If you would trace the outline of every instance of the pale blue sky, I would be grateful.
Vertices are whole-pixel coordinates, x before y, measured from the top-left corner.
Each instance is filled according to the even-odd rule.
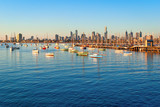
[[[77,28],[80,34],[84,32],[87,34],[91,34],[92,30],[100,33],[104,33],[104,27],[107,26],[110,35],[113,34],[124,33],[126,30],[136,32],[141,30],[143,32],[153,34],[151,33],[157,34],[159,33],[160,23],[160,0],[0,0],[0,36],[2,37],[6,34],[10,35],[14,32],[18,33],[21,32],[24,36],[39,35],[37,36],[48,35],[53,36],[57,33],[63,36],[69,35],[70,31],[74,32]]]

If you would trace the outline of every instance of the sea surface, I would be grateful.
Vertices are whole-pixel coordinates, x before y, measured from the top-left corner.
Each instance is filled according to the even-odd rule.
[[[41,107],[77,106],[85,106],[89,107],[100,106],[109,106],[127,107],[131,106],[146,107],[156,107],[160,106],[160,55],[151,53],[133,52],[133,56],[125,56],[122,54],[116,54],[115,50],[109,49],[100,53],[105,55],[102,59],[97,59],[88,57],[76,56],[76,54],[62,51],[54,49],[55,44],[51,44],[48,50],[40,50],[38,55],[32,53],[32,49],[35,48],[34,44],[28,44],[28,47],[20,46],[20,50],[15,50],[11,52],[9,48],[5,48],[6,45],[0,46],[0,107],[31,107],[36,106]],[[46,57],[45,53],[54,51],[55,57]],[[65,46],[61,45],[59,46],[62,48]],[[79,47],[74,47],[76,48],[80,50]],[[42,45],[40,43],[38,47]]]

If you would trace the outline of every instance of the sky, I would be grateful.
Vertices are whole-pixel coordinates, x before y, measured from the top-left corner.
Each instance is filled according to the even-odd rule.
[[[79,35],[83,32],[90,36],[92,31],[93,31],[103,34],[105,26],[107,26],[109,35],[115,34],[116,35],[124,36],[124,32],[127,30],[129,32],[133,31],[134,33],[141,31],[145,34],[152,34],[156,35],[160,34],[160,8],[159,3],[160,5],[160,0],[0,0],[0,39],[4,37],[4,35],[13,36],[13,33],[22,33],[24,36],[29,37],[32,35],[40,37],[45,37],[49,36],[49,38],[54,38],[55,33],[61,36],[66,36],[70,35],[70,30],[74,33],[77,28]]]

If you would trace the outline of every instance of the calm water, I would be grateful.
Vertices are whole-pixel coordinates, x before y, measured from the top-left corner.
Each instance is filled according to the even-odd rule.
[[[22,46],[20,50],[16,50],[12,52],[4,46],[0,46],[0,106],[28,106],[26,107],[35,106],[100,106],[159,106],[160,102],[160,55],[148,53],[139,53],[133,52],[133,56],[124,56],[121,54],[115,54],[114,50],[109,49],[102,53],[108,54],[101,59],[93,59],[86,57],[77,56],[74,54],[57,50],[54,49],[54,44],[47,50],[40,50],[40,53],[37,55],[33,55],[32,52],[33,46],[23,47]],[[56,57],[45,57],[45,52],[54,52]]]

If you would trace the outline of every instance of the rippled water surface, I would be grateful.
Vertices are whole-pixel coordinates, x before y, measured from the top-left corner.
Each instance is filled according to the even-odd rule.
[[[32,50],[34,47],[29,44],[28,48],[23,46],[19,49],[21,50],[16,50],[10,53],[10,49],[6,49],[4,45],[0,47],[0,106],[66,106],[145,106],[154,106],[158,107],[160,103],[160,55],[156,54],[146,53],[141,53],[133,52],[133,56],[123,56],[123,54],[116,54],[114,50],[107,49],[107,50],[100,53],[108,54],[101,59],[94,59],[87,57],[76,56],[76,54],[53,49],[56,44],[52,44],[48,50],[40,50],[40,53],[37,55],[32,54]],[[55,57],[45,57],[45,52],[54,52]],[[75,47],[78,49],[80,47]]]

